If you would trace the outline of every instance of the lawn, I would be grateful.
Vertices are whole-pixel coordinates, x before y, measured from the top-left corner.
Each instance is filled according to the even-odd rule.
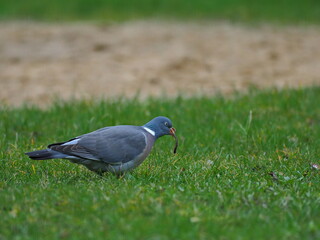
[[[166,99],[151,98],[145,101],[123,99],[62,102],[57,102],[46,109],[25,106],[20,108],[0,107],[0,212],[1,216],[0,239],[285,239],[320,239],[320,171],[310,165],[320,163],[320,87],[293,90],[252,90],[247,94],[235,94],[229,97],[202,97]],[[130,124],[141,125],[157,115],[164,115],[171,118],[180,141],[177,155],[173,155],[174,140],[168,136],[158,140],[151,154],[139,168],[121,178],[108,174],[101,177],[81,166],[70,163],[65,160],[31,161],[22,153],[42,148],[55,141],[62,141],[107,125]]]
[[[13,19],[23,19],[53,21],[85,20],[104,21],[119,21],[146,18],[175,19],[191,20],[192,19],[212,19],[238,21],[253,23],[266,21],[280,23],[305,23],[320,24],[320,1],[314,0],[264,0],[260,1],[244,0],[173,0],[163,0],[159,1],[151,0],[137,0],[133,1],[115,0],[71,0],[67,1],[63,0],[48,1],[34,0],[18,0],[14,1],[0,0],[0,19],[8,20]]]

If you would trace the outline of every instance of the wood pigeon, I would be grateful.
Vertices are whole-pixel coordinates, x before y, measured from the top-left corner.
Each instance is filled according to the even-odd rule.
[[[172,135],[176,140],[175,153],[178,146],[178,140],[175,134],[176,130],[172,126],[171,120],[166,117],[158,116],[142,126],[123,125],[106,127],[97,130],[74,138],[64,142],[50,144],[47,149],[24,153],[34,160],[58,159],[57,158],[67,159],[74,163],[81,164],[87,167],[88,169],[98,173],[109,172],[117,174],[121,174],[135,168],[140,165],[149,154],[156,140],[165,135]]]

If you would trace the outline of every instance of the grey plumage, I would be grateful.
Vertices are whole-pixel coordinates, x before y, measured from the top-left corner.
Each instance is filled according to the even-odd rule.
[[[65,142],[50,144],[47,149],[26,153],[31,159],[38,160],[61,158],[67,159],[74,163],[81,164],[93,171],[101,173],[107,171],[115,173],[122,173],[130,170],[140,165],[149,154],[153,146],[156,139],[164,135],[173,135],[175,131],[170,120],[165,117],[157,117],[152,120],[143,126],[137,126],[125,125],[102,128],[90,133],[82,135]]]

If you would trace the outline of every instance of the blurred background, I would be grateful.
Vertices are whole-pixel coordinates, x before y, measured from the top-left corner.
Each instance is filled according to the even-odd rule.
[[[164,0],[160,1],[138,0],[132,1],[114,0],[44,1],[36,0],[14,1],[0,0],[0,101],[6,104],[17,106],[27,102],[42,105],[48,104],[55,98],[68,99],[72,98],[132,96],[138,95],[142,98],[149,96],[166,96],[203,94],[210,95],[218,93],[228,94],[237,91],[243,91],[253,86],[258,88],[273,87],[294,87],[316,85],[320,84],[320,27],[320,1],[314,0],[275,0],[263,1],[241,0],[183,0]]]

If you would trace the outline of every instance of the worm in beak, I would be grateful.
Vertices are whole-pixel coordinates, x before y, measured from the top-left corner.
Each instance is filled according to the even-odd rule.
[[[172,127],[171,129],[170,127],[170,133],[175,139],[175,145],[173,153],[175,154],[177,150],[178,146],[178,139],[176,135],[175,136],[176,129]]]

